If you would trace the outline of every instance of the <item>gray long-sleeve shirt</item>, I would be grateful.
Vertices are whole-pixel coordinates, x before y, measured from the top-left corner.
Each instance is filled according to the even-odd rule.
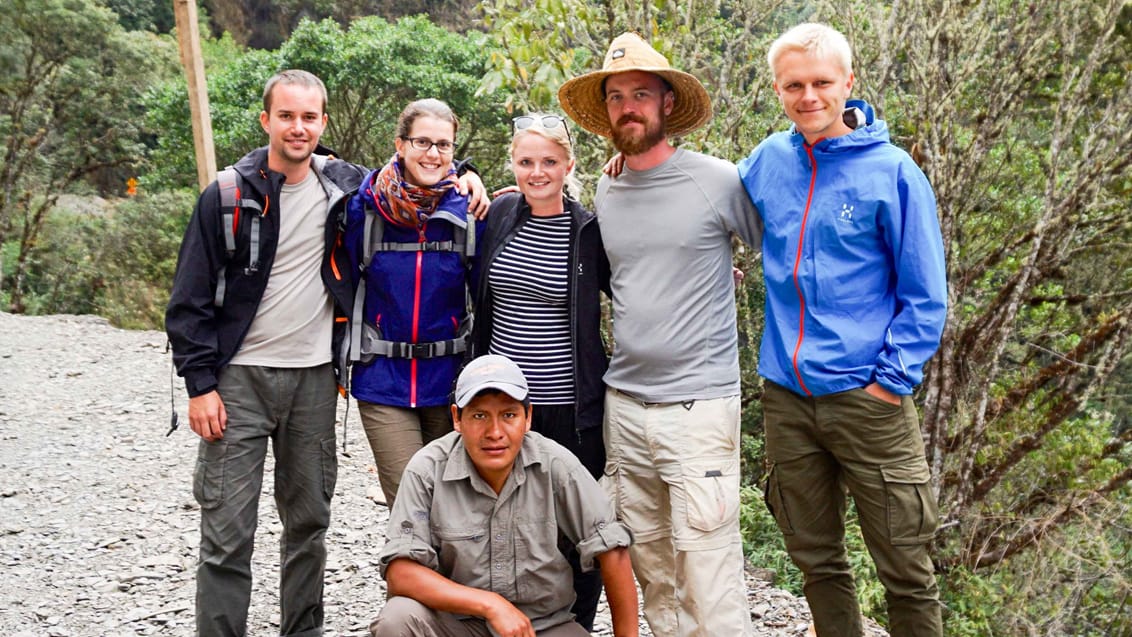
[[[672,402],[718,398],[739,393],[739,368],[730,235],[734,233],[756,250],[761,244],[762,226],[760,217],[743,188],[736,167],[730,162],[679,148],[665,163],[645,171],[626,170],[614,181],[603,175],[594,201],[612,276],[614,349],[605,384],[648,402]]]

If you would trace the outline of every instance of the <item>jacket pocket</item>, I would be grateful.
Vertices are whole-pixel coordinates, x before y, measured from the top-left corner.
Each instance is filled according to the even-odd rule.
[[[686,501],[687,519],[689,526],[703,532],[711,532],[737,519],[739,507],[739,468],[737,460],[729,456],[716,459],[689,461],[682,464]]]
[[[921,458],[914,458],[901,464],[885,466],[881,468],[886,496],[886,511],[890,542],[895,546],[921,545],[930,542],[938,524],[938,510],[930,489],[930,470]]]

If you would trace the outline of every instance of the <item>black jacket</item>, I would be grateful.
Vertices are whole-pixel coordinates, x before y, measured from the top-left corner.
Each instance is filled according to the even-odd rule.
[[[603,417],[604,385],[602,378],[609,364],[600,330],[601,319],[600,290],[610,294],[609,280],[610,270],[595,215],[585,209],[576,200],[566,199],[564,203],[572,218],[568,267],[573,274],[568,280],[569,312],[576,398],[575,427],[580,430],[601,426]],[[488,276],[492,263],[530,217],[530,208],[520,193],[509,193],[493,200],[487,218],[488,224],[479,253],[482,257],[474,326],[468,354],[469,359],[488,353],[493,324],[492,293]]]
[[[248,272],[251,224],[242,218],[238,225],[235,250],[230,261],[226,252],[218,185],[215,180],[199,197],[181,244],[171,297],[166,312],[166,330],[173,347],[173,358],[179,374],[184,377],[189,397],[195,397],[216,389],[218,373],[238,351],[254,317],[266,287],[278,244],[280,192],[285,176],[267,169],[267,147],[250,152],[233,166],[240,174],[241,197],[256,199],[264,209],[260,225],[259,268]],[[364,169],[344,161],[314,155],[311,163],[330,199],[325,232],[325,253],[321,276],[335,304],[334,352],[332,356],[340,381],[343,377],[347,319],[351,313],[353,292],[347,257],[341,246],[346,200],[357,188],[364,174]],[[218,276],[225,264],[226,291],[222,308],[213,304]]]

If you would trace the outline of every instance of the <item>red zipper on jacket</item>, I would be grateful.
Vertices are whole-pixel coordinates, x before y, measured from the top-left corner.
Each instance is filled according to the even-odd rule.
[[[812,396],[806,385],[798,366],[798,355],[804,338],[805,328],[805,313],[806,303],[798,277],[798,272],[802,258],[805,233],[816,181],[817,165],[812,150],[812,146],[802,143],[810,160],[812,173],[807,199],[800,228],[795,262],[792,275],[799,300],[799,314],[798,337],[792,357],[792,363],[795,375],[803,392],[808,396]]]
[[[417,343],[419,336],[420,306],[423,258],[424,250],[417,250],[416,255],[416,262],[411,343]],[[414,357],[410,359],[410,395],[409,399],[411,408],[417,408],[417,387],[418,359]],[[425,234],[427,221],[419,227],[419,242],[423,244],[426,240]]]

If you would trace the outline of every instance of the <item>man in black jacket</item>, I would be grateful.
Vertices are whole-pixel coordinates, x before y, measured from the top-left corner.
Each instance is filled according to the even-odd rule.
[[[280,634],[295,636],[322,635],[325,538],[337,469],[335,450],[336,372],[343,372],[341,347],[352,300],[352,282],[343,251],[337,248],[343,204],[365,174],[363,168],[314,153],[327,121],[325,88],[317,76],[292,69],[273,76],[266,84],[260,123],[269,137],[268,146],[251,152],[233,167],[240,177],[212,183],[199,198],[181,247],[166,323],[179,374],[184,377],[190,398],[188,413],[191,429],[201,437],[193,486],[202,513],[200,555],[197,573],[197,632],[202,635],[245,635],[251,585],[250,565],[267,442],[270,438],[275,456],[275,497],[283,527],[281,546]],[[228,197],[221,190],[237,190]]]

